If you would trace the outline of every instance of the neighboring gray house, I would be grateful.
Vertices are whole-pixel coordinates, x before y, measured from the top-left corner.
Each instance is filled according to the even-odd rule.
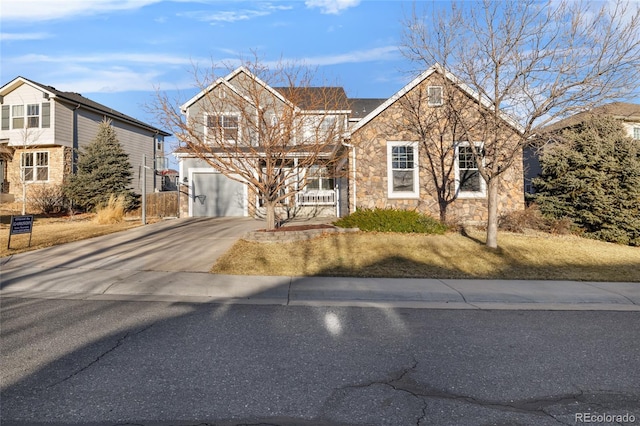
[[[21,76],[0,87],[1,120],[0,135],[0,177],[2,201],[21,201],[23,183],[27,183],[27,190],[32,184],[61,185],[68,174],[73,173],[76,157],[73,152],[89,143],[97,134],[99,123],[106,119],[110,120],[122,146],[127,153],[133,169],[132,189],[140,193],[139,169],[144,155],[148,166],[159,165],[164,169],[164,138],[171,134],[86,98],[77,93],[60,91],[52,87],[32,81]],[[146,181],[147,191],[161,190],[162,179],[153,172],[148,172]]]
[[[597,115],[604,116],[609,116],[615,119],[620,120],[628,136],[636,140],[640,141],[640,105],[631,103],[615,102],[580,113],[554,123],[548,126],[544,129],[546,134],[557,132],[583,122],[591,116]],[[529,147],[525,148],[523,157],[524,169],[524,184],[525,193],[532,194],[535,192],[532,181],[536,177],[541,173],[540,156],[540,150],[543,150],[547,141],[546,140],[538,146]]]

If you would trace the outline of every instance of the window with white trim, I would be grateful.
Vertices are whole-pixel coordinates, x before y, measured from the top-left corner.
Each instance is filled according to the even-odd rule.
[[[634,127],[633,130],[633,139],[638,140],[640,140],[640,127]]]
[[[327,166],[321,165],[313,165],[307,170],[306,179],[306,184],[305,189],[308,191],[334,191],[334,179],[331,174]]]
[[[212,114],[206,116],[206,125],[205,129],[207,137],[207,141],[216,142],[228,142],[237,143],[239,140],[239,118],[237,114]]]
[[[486,184],[479,172],[477,161],[469,142],[461,142],[457,144],[455,152],[455,167],[456,191],[459,198],[478,198],[486,196]],[[477,151],[483,156],[483,143],[474,143]]]
[[[443,86],[428,86],[427,88],[428,106],[439,106],[443,105]]]
[[[39,128],[40,124],[40,104],[27,104],[27,128]]]
[[[38,181],[48,181],[49,177],[49,153],[46,151],[40,151],[38,152],[24,152],[21,156],[21,167],[22,179],[27,182]]]
[[[14,105],[2,105],[2,121],[1,130],[32,128],[50,128],[51,112],[51,107],[49,102],[44,102],[41,104]]]
[[[388,198],[418,198],[419,194],[418,151],[418,145],[414,142],[387,142],[387,165],[388,187]]]
[[[13,105],[12,108],[12,129],[23,129],[24,127],[24,105]]]

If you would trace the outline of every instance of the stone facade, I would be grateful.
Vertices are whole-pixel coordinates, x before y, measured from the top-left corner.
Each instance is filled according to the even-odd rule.
[[[35,187],[39,185],[59,186],[63,184],[65,177],[71,173],[72,149],[68,147],[57,146],[40,148],[19,148],[14,150],[13,157],[13,161],[9,162],[7,166],[8,181],[12,182],[12,191],[15,202],[22,202],[22,185],[21,160],[23,153],[29,153],[44,152],[48,153],[48,179],[41,181],[27,181],[27,202],[31,199]]]
[[[425,152],[427,145],[411,131],[411,126],[407,118],[407,107],[402,100],[408,96],[412,96],[412,91],[408,91],[372,118],[352,132],[350,144],[355,149],[355,159],[352,151],[349,160],[349,167],[353,171],[350,175],[350,194],[356,194],[355,200],[351,199],[350,208],[389,208],[417,210],[439,218],[439,206],[433,178],[427,166],[428,160]],[[388,143],[393,141],[406,142],[417,142],[418,164],[418,179],[419,195],[402,198],[390,198],[388,186]],[[521,150],[516,152],[513,164],[510,169],[503,173],[499,181],[499,213],[524,208],[522,154]],[[459,196],[447,207],[447,220],[459,222],[482,222],[487,220],[487,196],[466,197]],[[479,109],[484,108],[453,84],[449,82],[444,89],[449,91],[456,90],[457,92],[445,98],[445,102],[459,102],[469,123],[475,123],[466,133],[468,139],[477,142],[483,141],[485,129],[478,127]],[[441,75],[433,74],[411,90],[425,90],[427,86],[447,84]],[[450,185],[455,185],[453,162],[455,158],[453,148],[444,162],[445,168],[451,167]],[[446,137],[455,139],[447,129],[443,119],[439,119],[438,123],[433,125]],[[504,126],[508,132],[515,133],[512,127]]]

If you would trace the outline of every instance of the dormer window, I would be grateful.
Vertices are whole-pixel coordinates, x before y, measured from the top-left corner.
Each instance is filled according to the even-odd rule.
[[[428,86],[427,90],[428,102],[428,106],[439,106],[443,105],[443,86]]]

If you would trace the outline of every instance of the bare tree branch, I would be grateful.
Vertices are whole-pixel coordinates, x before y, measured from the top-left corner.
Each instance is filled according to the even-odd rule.
[[[592,2],[562,0],[543,3],[533,0],[495,2],[490,0],[478,2],[452,3],[449,9],[436,8],[435,2],[431,14],[420,14],[415,6],[412,15],[405,20],[403,53],[421,67],[440,64],[472,89],[484,105],[483,126],[467,127],[465,133],[483,128],[483,150],[470,145],[482,176],[488,186],[488,202],[487,245],[497,248],[497,181],[520,157],[523,148],[549,124],[559,119],[610,101],[638,96],[640,84],[640,5],[619,0],[598,5]],[[516,121],[515,126],[504,116],[505,112]]]
[[[309,169],[316,165],[326,168],[333,174],[342,154],[340,141],[346,127],[348,108],[343,88],[314,86],[314,74],[307,67],[284,64],[271,67],[255,59],[223,77],[216,77],[210,69],[202,78],[195,79],[201,94],[182,110],[163,93],[157,92],[155,111],[166,127],[170,128],[180,141],[182,153],[197,157],[228,177],[246,184],[258,200],[254,208],[266,207],[267,229],[276,225],[275,209],[277,205],[293,205],[295,195],[305,187],[309,178]]]

